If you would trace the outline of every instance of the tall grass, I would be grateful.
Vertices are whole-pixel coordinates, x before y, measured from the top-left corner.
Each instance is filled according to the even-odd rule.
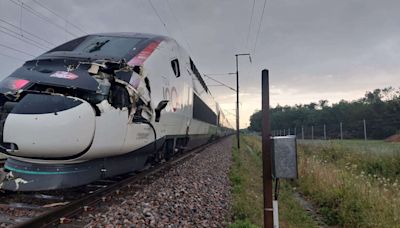
[[[263,206],[262,195],[262,188],[261,167],[258,161],[259,158],[250,154],[246,148],[248,145],[242,142],[242,146],[239,151],[236,146],[236,141],[234,141],[232,150],[233,154],[233,163],[230,172],[230,178],[233,189],[233,211],[235,223],[230,227],[261,227],[262,225]]]
[[[262,180],[261,143],[260,138],[255,136],[243,136],[241,139],[241,150],[236,149],[236,141],[232,149],[233,153],[233,163],[230,172],[230,178],[232,186],[234,223],[230,226],[231,228],[252,227],[262,227],[263,217],[263,203]],[[281,227],[318,227],[311,218],[295,200],[292,195],[291,186],[283,182],[280,199],[280,219]]]
[[[320,211],[323,215],[329,225],[339,225],[347,227],[400,227],[400,190],[398,181],[400,166],[400,150],[397,150],[397,145],[386,145],[381,142],[375,142],[368,147],[357,147],[358,142],[301,142],[299,148],[299,168],[300,178],[297,183],[300,190],[320,207]]]
[[[354,171],[363,172],[367,175],[373,175],[391,179],[394,180],[400,177],[400,144],[392,143],[388,143],[381,141],[374,141],[346,140],[342,141],[336,140],[338,141],[301,141],[300,145],[304,151],[306,156],[315,156],[319,159],[326,162],[333,163],[339,167],[344,168],[348,166],[353,166]]]

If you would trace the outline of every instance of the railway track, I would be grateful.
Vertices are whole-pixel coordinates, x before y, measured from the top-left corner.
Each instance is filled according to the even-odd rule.
[[[117,176],[112,178],[97,181],[87,185],[77,188],[61,191],[34,192],[28,193],[12,193],[6,192],[0,193],[0,227],[5,227],[9,226],[16,227],[52,227],[70,223],[78,215],[83,212],[93,210],[98,205],[111,199],[114,194],[119,194],[126,188],[139,188],[140,182],[144,180],[148,177],[163,171],[167,170],[177,164],[185,161],[195,156],[206,148],[220,141],[220,139],[213,142],[179,155],[172,160],[147,169],[140,172]]]

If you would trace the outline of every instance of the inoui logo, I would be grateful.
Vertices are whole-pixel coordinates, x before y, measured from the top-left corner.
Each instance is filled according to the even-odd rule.
[[[164,99],[169,101],[168,104],[168,108],[174,112],[176,111],[180,104],[179,103],[179,96],[175,87],[174,86],[170,88],[166,87],[163,88],[163,97]]]

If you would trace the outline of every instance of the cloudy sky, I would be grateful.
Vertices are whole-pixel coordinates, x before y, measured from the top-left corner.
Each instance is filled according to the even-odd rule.
[[[242,57],[239,62],[241,93],[241,128],[248,125],[250,115],[261,106],[260,87],[261,70],[267,67],[270,71],[272,91],[271,104],[290,105],[327,99],[332,103],[342,99],[351,100],[363,96],[365,91],[388,86],[399,87],[397,76],[400,71],[400,13],[400,1],[392,0],[267,0],[264,15],[261,21],[264,0],[152,0],[155,11],[148,0],[86,0],[0,0],[0,78],[4,78],[19,66],[26,60],[70,39],[87,33],[127,31],[155,33],[171,36],[186,48],[193,58],[200,71],[207,74],[221,74],[235,71],[235,53],[251,53],[253,61],[250,65],[247,57]],[[228,117],[234,122],[235,94],[228,88],[211,86],[212,93],[226,111]],[[232,75],[221,75],[213,77],[234,87],[236,78]],[[213,81],[207,80],[208,84],[215,85]],[[3,45],[17,49],[11,50]],[[253,1],[255,5],[252,15]]]

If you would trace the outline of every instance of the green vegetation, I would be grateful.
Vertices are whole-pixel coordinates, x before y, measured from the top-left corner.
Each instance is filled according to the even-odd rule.
[[[233,210],[235,222],[231,227],[262,227],[262,213],[263,209],[262,192],[261,166],[258,161],[260,159],[251,155],[247,148],[247,144],[243,143],[240,152],[236,146],[236,142],[234,142],[233,153],[233,163],[230,174],[230,177],[233,189],[232,188],[233,200]]]
[[[396,143],[391,143],[375,140],[376,141],[353,140],[339,140],[327,141],[317,140],[313,141],[309,140],[305,140],[300,143],[301,147],[305,153],[306,156],[315,156],[322,161],[335,164],[339,168],[348,170],[351,165],[351,169],[356,173],[372,176],[374,175],[394,180],[400,177],[400,144]]]
[[[305,133],[308,138],[311,135],[310,126],[315,126],[314,136],[323,135],[321,128],[325,123],[327,131],[327,138],[340,138],[339,123],[343,122],[344,138],[363,138],[363,119],[367,121],[368,138],[377,139],[383,139],[397,133],[400,128],[400,91],[390,87],[383,89],[376,89],[371,92],[366,92],[364,97],[351,102],[342,100],[338,103],[328,105],[328,100],[321,100],[317,103],[313,102],[305,105],[285,106],[277,106],[271,109],[271,129],[287,129],[296,127],[298,131],[302,126],[306,127]],[[250,125],[249,130],[260,132],[262,125],[261,123],[262,115],[260,111],[253,114],[250,119]]]
[[[375,141],[370,142],[346,141],[299,141],[299,168],[300,178],[297,182],[298,189],[320,207],[320,211],[329,225],[338,225],[346,227],[396,227],[400,222],[400,191],[398,179],[400,175],[400,145]]]
[[[233,203],[234,222],[230,227],[234,228],[255,227],[261,227],[263,220],[263,207],[262,182],[261,143],[260,138],[256,136],[243,136],[241,139],[241,151],[237,150],[235,141],[233,148],[233,164],[230,173],[230,177],[232,185]],[[292,196],[292,187],[283,181],[281,187],[279,203],[280,211],[280,223],[281,227],[318,227]]]

